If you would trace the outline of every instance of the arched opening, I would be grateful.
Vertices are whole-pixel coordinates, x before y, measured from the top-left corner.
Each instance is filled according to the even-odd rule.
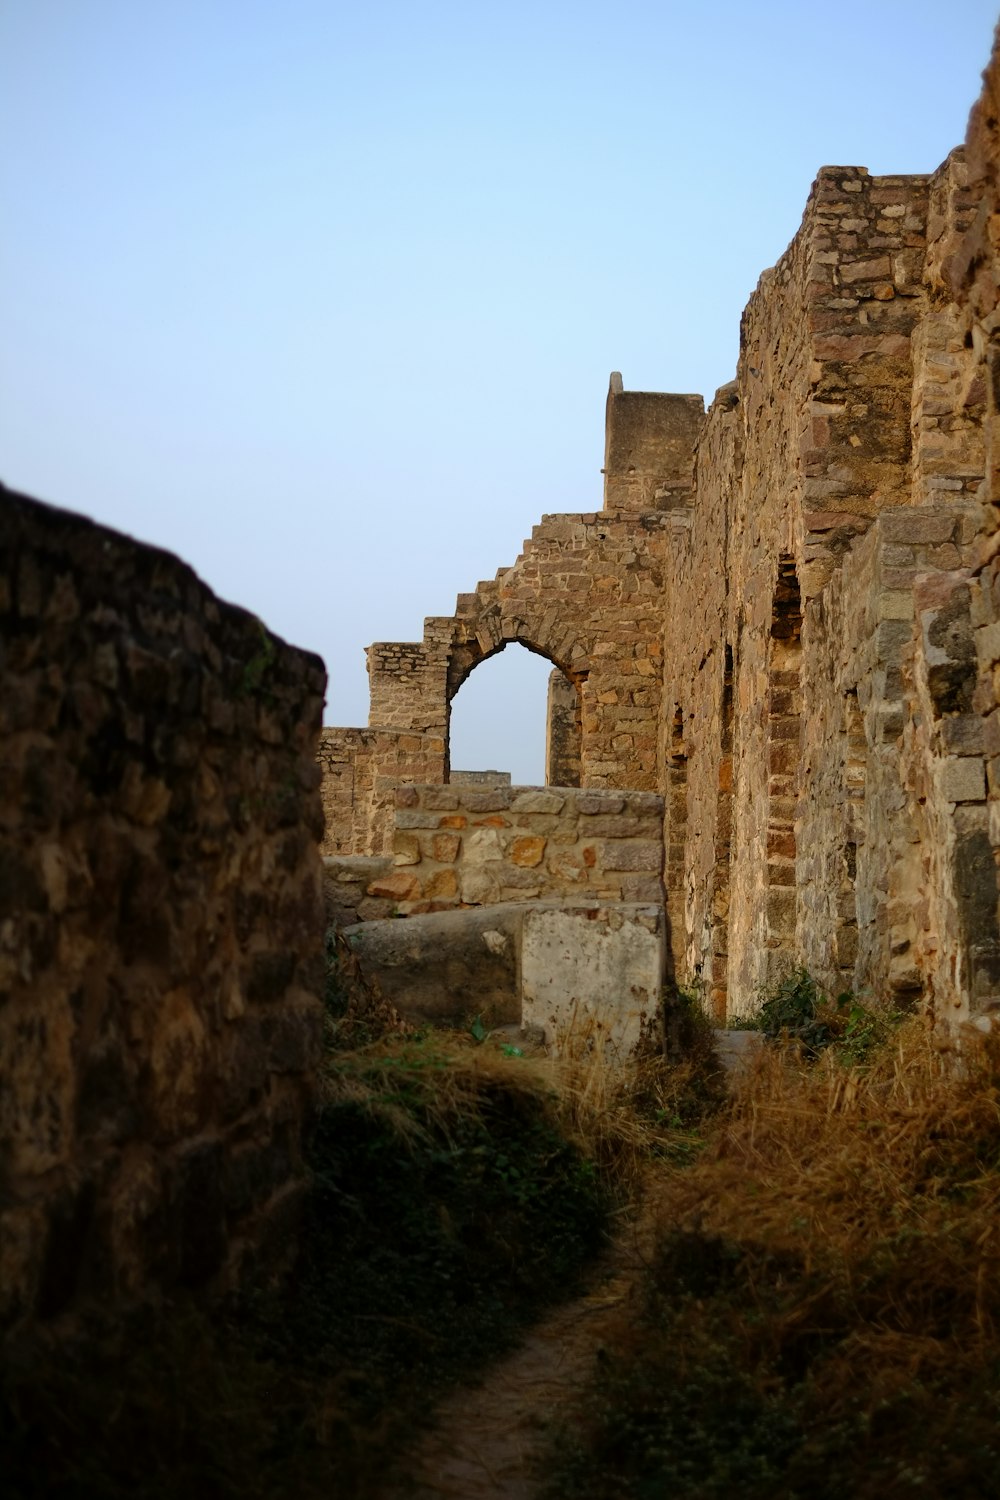
[[[549,658],[516,642],[505,642],[495,651],[481,658],[466,676],[449,704],[449,777],[504,779],[509,775],[513,785],[579,785],[581,719],[578,689]]]

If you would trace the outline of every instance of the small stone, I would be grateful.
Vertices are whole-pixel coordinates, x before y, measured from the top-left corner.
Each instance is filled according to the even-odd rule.
[[[420,883],[414,876],[401,873],[385,876],[375,880],[368,886],[366,894],[372,897],[382,897],[397,901],[415,899],[420,893]]]
[[[462,841],[459,833],[436,833],[432,840],[433,858],[442,863],[452,863],[457,859]]]
[[[421,860],[421,851],[418,837],[412,833],[397,831],[394,837],[394,865],[399,866],[409,866],[418,864]]]
[[[538,836],[523,836],[514,838],[511,844],[509,854],[511,861],[516,865],[523,868],[533,868],[540,864],[544,855],[546,844],[545,838]]]
[[[457,896],[458,890],[458,883],[455,872],[452,868],[434,872],[424,883],[424,897],[429,900],[440,900]]]

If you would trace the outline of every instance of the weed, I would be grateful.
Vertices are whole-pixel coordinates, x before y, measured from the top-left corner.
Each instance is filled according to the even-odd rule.
[[[806,970],[801,968],[791,972],[769,993],[764,995],[758,1012],[751,1024],[769,1039],[792,1041],[800,1046],[805,1056],[815,1058],[827,1048],[832,1048],[839,1061],[856,1066],[864,1066],[905,1018],[905,1012],[889,1006],[864,1002],[849,992],[842,993],[833,1000],[829,999]]]

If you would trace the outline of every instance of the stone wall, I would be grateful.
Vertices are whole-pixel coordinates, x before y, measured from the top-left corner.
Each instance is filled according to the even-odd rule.
[[[455,616],[427,618],[422,643],[378,643],[369,648],[370,718],[369,729],[325,729],[321,754],[328,825],[323,853],[380,853],[389,849],[392,786],[412,782],[449,781],[448,728],[451,702],[473,669],[515,641],[552,661],[575,693],[573,743],[565,746],[564,772],[582,786],[656,790],[662,665],[661,606],[667,538],[675,514],[609,511],[543,517],[515,564],[458,598]]]
[[[557,681],[550,704],[548,776],[594,789],[658,791],[663,796],[666,891],[673,973],[699,987],[713,1016],[747,1013],[787,970],[805,962],[827,988],[877,992],[959,1022],[1000,1008],[997,865],[1000,846],[1000,63],[994,56],[964,145],[928,175],[875,177],[855,166],[821,168],[790,248],[762,277],[742,319],[739,369],[703,418],[700,397],[629,391],[612,375],[606,422],[605,511],[544,519],[515,565],[460,599],[453,620],[428,620],[421,646],[372,649],[372,704],[384,723],[447,738],[447,706],[469,672],[512,639],[546,654],[576,695],[580,737],[569,720],[575,702]],[[460,899],[460,876],[426,846],[418,820],[395,856],[415,860],[389,877],[415,902]],[[532,886],[534,866],[513,865],[505,845],[491,862],[515,869],[509,890]],[[389,848],[386,814],[367,847]],[[418,798],[409,809],[417,820],[436,811]]]
[[[372,895],[393,897],[401,914],[510,901],[564,898],[578,903],[584,898],[608,902],[663,901],[662,801],[655,793],[519,787],[482,790],[465,786],[405,786],[397,790],[394,841],[395,871],[369,888]]]
[[[0,1213],[0,1315],[7,1330],[74,1312],[91,1301],[111,1305],[171,1286],[229,1286],[246,1270],[286,1256],[301,1187],[300,1137],[319,1052],[322,984],[321,815],[316,750],[326,675],[319,659],[283,644],[248,613],[220,602],[177,558],[9,491],[0,491],[0,1032],[3,1195]]]
[[[444,780],[447,744],[442,733],[379,728],[368,729],[324,728],[319,739],[318,759],[322,774],[321,793],[325,823],[323,850],[324,855],[352,854],[361,855],[391,852],[394,801],[397,785]]]
[[[550,673],[547,689],[546,715],[545,780],[547,785],[576,787],[580,785],[581,769],[580,762],[582,731],[580,694],[572,682],[557,668]]]

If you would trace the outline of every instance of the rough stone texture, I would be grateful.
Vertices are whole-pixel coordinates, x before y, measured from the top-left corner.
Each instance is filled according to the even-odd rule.
[[[323,728],[317,754],[322,772],[321,790],[325,823],[323,855],[391,853],[392,814],[398,785],[444,780],[446,761],[446,741],[443,733],[423,733],[386,728],[366,729]]]
[[[665,914],[662,904],[601,907],[565,904],[557,908],[539,907],[525,911],[521,939],[522,1026],[542,1029],[549,1049],[556,1052],[585,1046],[603,1049],[611,1061],[624,1061],[643,1041],[660,1036],[661,1000],[666,958]]]
[[[274,638],[252,615],[218,601],[176,557],[3,489],[0,504],[0,1085],[3,1194],[0,1210],[0,1319],[8,1332],[71,1315],[93,1301],[109,1306],[171,1286],[227,1286],[286,1237],[300,1189],[300,1134],[320,1048],[322,966],[321,815],[316,749],[326,677],[321,661]]]
[[[401,916],[456,906],[561,898],[577,902],[586,897],[605,901],[663,901],[662,802],[649,792],[611,793],[565,788],[491,788],[452,785],[400,788],[395,812],[393,896]],[[367,887],[368,896],[390,894],[384,876]]]
[[[400,862],[398,854],[395,863],[391,856],[328,856],[323,859],[326,926],[338,929],[363,921],[379,920],[394,915],[394,902],[389,898],[369,895],[369,888],[377,884],[393,872],[394,864]]]
[[[458,598],[455,616],[426,619],[422,643],[377,643],[369,648],[370,709],[369,730],[326,729],[321,750],[327,830],[323,853],[388,853],[391,829],[389,789],[400,782],[446,781],[450,702],[474,668],[514,641],[549,659],[575,690],[580,749],[572,748],[572,785],[656,790],[658,782],[657,746],[661,700],[663,567],[670,528],[685,521],[686,509],[644,512],[612,507],[613,493],[604,511],[543,517],[515,564]],[[701,420],[701,398],[665,398],[682,403],[688,471],[690,467],[695,415]]]
[[[572,682],[557,668],[549,676],[546,712],[545,780],[548,785],[578,787],[581,778],[580,755],[582,728],[580,693]],[[456,780],[453,772],[451,780]]]
[[[413,915],[406,920],[371,921],[345,928],[345,935],[369,980],[376,980],[380,991],[407,1019],[468,1027],[477,1015],[488,1026],[516,1023],[520,1017],[520,948],[524,908],[518,904]]]
[[[702,396],[626,391],[620,373],[612,374],[607,399],[604,480],[604,510],[630,510],[640,513],[681,508],[691,504],[694,450],[704,418],[704,402]]]
[[[822,167],[810,193],[801,227],[777,265],[763,274],[743,317],[739,369],[702,417],[700,398],[631,392],[613,375],[606,417],[605,511],[545,518],[515,565],[460,600],[454,619],[428,620],[422,645],[371,648],[373,723],[447,740],[447,704],[470,670],[513,639],[546,655],[573,686],[580,706],[579,785],[623,800],[614,810],[588,812],[592,870],[631,872],[635,899],[647,864],[638,832],[623,858],[614,847],[630,788],[661,792],[672,970],[699,985],[715,1019],[746,1013],[790,966],[805,962],[827,988],[868,990],[922,1003],[952,1022],[1000,1009],[1000,936],[997,881],[1000,827],[1000,61],[993,55],[964,145],[928,175],[872,177],[863,167]],[[502,820],[463,843],[460,900],[497,900],[502,867],[512,896],[544,871],[570,900],[580,853],[541,824],[510,833]],[[384,804],[352,815],[359,849],[387,847]],[[423,845],[429,808],[396,825]],[[549,776],[564,763],[551,710]],[[508,846],[513,836],[548,840],[536,864],[537,845]]]

